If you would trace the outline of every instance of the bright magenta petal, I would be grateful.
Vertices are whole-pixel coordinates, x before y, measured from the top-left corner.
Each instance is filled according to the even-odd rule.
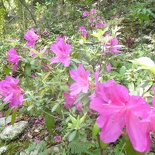
[[[150,148],[152,144],[149,132],[148,130],[148,126],[142,123],[141,124],[139,118],[130,111],[129,110],[127,114],[126,125],[127,132],[129,136],[129,137],[134,148],[136,150],[140,152],[149,152]]]
[[[115,142],[118,139],[122,132],[122,130],[125,125],[125,120],[122,118],[121,118],[117,120],[115,120],[115,116],[113,115],[111,115],[111,117],[102,116],[101,114],[97,120],[97,124],[101,127],[102,124],[102,128],[100,133],[100,137],[103,142],[107,143],[111,142]]]

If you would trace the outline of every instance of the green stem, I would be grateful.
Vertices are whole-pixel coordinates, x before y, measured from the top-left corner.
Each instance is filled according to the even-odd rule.
[[[101,145],[100,140],[99,134],[98,133],[97,138],[98,143],[100,150],[100,155],[106,155],[106,154],[103,149]]]

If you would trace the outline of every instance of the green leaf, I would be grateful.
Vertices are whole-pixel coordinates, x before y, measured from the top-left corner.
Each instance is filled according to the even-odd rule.
[[[40,58],[42,58],[43,52],[40,53],[36,50],[32,48],[31,50]],[[45,48],[45,50],[46,50],[46,49]]]
[[[60,88],[60,90],[67,91],[69,91],[69,87],[66,85],[61,85]]]
[[[6,75],[9,75],[11,70],[6,66],[3,67],[5,68],[3,68]]]
[[[75,104],[82,100],[84,97],[88,95],[89,94],[81,93],[80,93],[77,98],[75,102],[73,103]]]
[[[104,149],[110,144],[108,143],[104,143],[104,142],[100,140],[100,144],[103,149]]]
[[[70,134],[68,138],[69,142],[73,140],[75,137],[77,133],[76,129],[75,131],[74,131]]]
[[[155,73],[155,64],[150,58],[146,57],[142,57],[134,60],[131,60],[131,62],[140,66],[141,68],[139,69],[147,69],[151,71],[151,73],[152,71],[154,75]]]
[[[98,126],[96,122],[95,122],[92,132],[92,138],[95,138],[98,133],[100,132],[100,128]]]
[[[124,75],[126,71],[126,67],[124,66],[123,65],[120,69],[120,71],[119,71],[121,75]]]
[[[6,113],[6,118],[11,114],[12,108],[9,108]]]
[[[145,155],[145,153],[138,152],[135,150],[134,149],[129,139],[126,139],[126,155]]]
[[[69,115],[70,118],[73,124],[76,124],[77,121],[73,116]]]
[[[8,102],[5,102],[1,104],[0,107],[0,112],[4,107],[4,106],[8,104]]]
[[[53,112],[58,108],[59,104],[55,104],[52,108],[52,112]]]
[[[82,118],[81,118],[79,122],[80,124],[83,123],[86,117],[87,113],[86,112]]]
[[[17,109],[15,109],[12,114],[11,125],[15,125],[14,124],[16,120]]]
[[[27,76],[31,76],[31,66],[28,62],[26,65],[25,63],[25,73]]]
[[[53,133],[53,129],[51,129],[55,126],[55,122],[53,116],[50,115],[51,112],[48,110],[46,110],[45,117],[45,124],[47,128],[50,133]]]
[[[27,111],[29,111],[35,106],[31,105],[29,107],[28,105]]]

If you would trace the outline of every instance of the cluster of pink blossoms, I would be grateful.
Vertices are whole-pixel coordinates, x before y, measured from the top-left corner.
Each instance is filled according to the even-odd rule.
[[[123,129],[126,128],[126,131],[135,150],[139,151],[140,152],[149,152],[151,145],[152,145],[150,133],[151,131],[155,131],[155,109],[150,107],[150,106],[142,97],[138,96],[129,95],[127,88],[121,85],[116,83],[114,80],[110,80],[103,84],[98,81],[99,73],[95,73],[96,84],[96,88],[94,94],[90,96],[91,101],[90,104],[90,108],[93,110],[97,111],[99,113],[99,117],[97,119],[97,123],[100,128],[101,128],[100,137],[103,142],[107,143],[111,142],[115,142],[123,132]],[[153,99],[153,103],[155,106],[155,96]]]
[[[89,20],[88,20],[91,25],[90,26],[92,29],[94,27],[98,29],[102,29],[103,27],[107,27],[107,23],[105,22],[106,21],[102,22],[101,17],[96,15],[96,10],[95,9],[91,9],[90,12],[90,14],[88,11],[84,11],[83,13],[83,17],[89,17]]]
[[[22,106],[23,102],[23,98],[24,98],[22,89],[17,85],[19,83],[19,79],[16,79],[10,76],[6,76],[6,79],[1,81],[0,82],[0,98],[4,97],[4,100],[2,101],[11,103],[9,105],[10,107],[14,107],[15,109],[19,107],[20,106]]]
[[[71,78],[76,82],[74,83],[70,86],[70,92],[64,92],[64,97],[66,98],[65,103],[66,104],[64,104],[66,108],[70,109],[73,105],[76,100],[77,97],[80,92],[87,93],[89,88],[89,82],[88,80],[90,73],[87,69],[87,71],[84,70],[86,69],[84,69],[82,64],[80,64],[77,70],[71,70],[70,73]],[[79,102],[77,103],[76,104],[76,108],[77,110],[81,110],[81,103]]]
[[[96,14],[96,10],[95,9],[91,9],[90,13],[88,11],[84,11],[83,13],[83,17],[87,17],[91,14],[94,15]]]
[[[85,38],[89,37],[88,36],[88,31],[84,28],[86,27],[82,26],[79,28],[79,32],[80,32],[82,37]]]

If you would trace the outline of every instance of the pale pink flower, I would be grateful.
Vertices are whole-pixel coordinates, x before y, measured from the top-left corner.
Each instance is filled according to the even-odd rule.
[[[100,23],[96,23],[96,28],[101,29],[103,26],[102,22],[98,22]]]
[[[3,114],[0,114],[0,118],[3,117]]]
[[[83,13],[83,17],[88,17],[89,16],[89,12],[88,11],[84,11]]]
[[[95,95],[90,99],[92,100],[90,103],[90,108],[98,112],[99,114],[97,121],[98,126],[101,128],[100,137],[103,142],[107,143],[116,141],[122,133],[123,128],[125,127],[134,149],[140,152],[148,152],[150,148],[151,144],[151,140],[149,135],[147,132],[148,128],[143,126],[145,125],[141,123],[141,120],[149,116],[150,111],[150,107],[142,97],[138,96],[133,96],[129,95],[127,88],[123,86],[118,84],[113,80],[110,80],[103,84],[102,84],[98,82],[97,85],[97,90],[95,90]]]
[[[64,94],[65,100],[64,105],[67,109],[71,109],[73,105],[76,100],[77,95],[70,95],[70,93],[68,92],[64,92]]]
[[[107,38],[107,42],[102,45],[104,49],[104,52],[107,53],[111,52],[115,54],[118,54],[119,53],[118,49],[119,51],[122,47],[122,45],[118,45],[118,39],[113,38],[108,34],[104,37],[102,38]]]
[[[97,16],[96,19],[99,20],[102,18],[99,16]]]
[[[64,92],[64,94],[65,100],[64,105],[67,109],[71,109],[73,105],[76,100],[78,95],[72,95],[68,92]],[[77,104],[76,102],[76,106],[75,104],[77,110],[81,109],[80,108],[81,103],[79,101]]]
[[[41,122],[43,125],[45,123],[45,119],[42,119]]]
[[[90,73],[87,69],[87,71],[84,70],[86,69],[84,69],[82,64],[80,64],[77,70],[71,70],[70,73],[71,78],[76,82],[74,83],[70,86],[71,95],[76,95],[80,93],[82,91],[83,93],[87,93],[89,88],[89,82],[88,80]]]
[[[55,136],[54,139],[56,142],[60,142],[62,138],[60,137],[62,136]]]
[[[40,36],[41,36],[41,33],[39,27],[37,30],[37,35]]]
[[[96,64],[95,67],[95,71],[98,72],[100,71],[101,67],[101,65],[100,64]]]
[[[19,118],[17,116],[16,121],[17,122],[19,122]]]
[[[107,23],[105,21],[103,24],[104,27],[107,27]]]
[[[50,33],[45,29],[42,34],[46,35]]]
[[[24,39],[27,40],[26,46],[34,47],[36,42],[38,39],[38,35],[35,33],[33,28],[29,30],[28,30],[24,36]]]
[[[79,30],[77,31],[81,32],[86,30],[84,26],[79,27]]]
[[[106,64],[106,70],[109,74],[111,71],[112,67],[110,63],[106,63],[105,66]]]
[[[35,124],[38,124],[40,122],[37,118],[35,121]]]
[[[8,52],[7,56],[8,62],[12,63],[14,65],[13,70],[12,74],[13,73],[14,74],[15,73],[18,66],[18,64],[21,58],[22,57],[17,54],[19,53],[17,53],[15,48],[11,48]]]
[[[92,15],[96,14],[96,10],[95,9],[91,9],[91,11],[90,11]]]
[[[23,92],[19,86],[17,84],[19,83],[19,79],[16,79],[10,76],[6,76],[6,79],[1,81],[0,82],[0,95],[1,95],[0,97],[4,97],[4,100],[2,101],[7,102],[11,103],[8,105],[11,107],[17,108],[22,105],[23,105]]]
[[[48,65],[43,62],[42,63],[42,68],[45,70],[51,70],[53,68],[49,65]]]
[[[36,77],[34,73],[33,75],[32,73],[31,78],[35,78]]]
[[[64,63],[62,64],[66,67],[69,67],[70,63],[70,59],[69,57],[71,50],[71,45],[70,45],[66,43],[65,42],[63,38],[59,38],[59,40],[58,38],[56,44],[51,44],[50,48],[57,56],[52,58],[50,61],[52,63],[60,63],[58,62]]]
[[[88,31],[84,28],[86,27],[82,26],[79,28],[79,31],[81,34],[83,38],[87,38],[88,36]]]
[[[75,107],[76,105],[76,110],[79,111],[83,110],[82,109],[81,102],[80,102],[76,103]]]
[[[39,144],[41,140],[41,138],[36,138],[35,141],[38,145]]]
[[[121,17],[120,16],[118,13],[114,16],[117,18]]]
[[[95,22],[95,18],[90,18],[89,21],[91,23]]]

